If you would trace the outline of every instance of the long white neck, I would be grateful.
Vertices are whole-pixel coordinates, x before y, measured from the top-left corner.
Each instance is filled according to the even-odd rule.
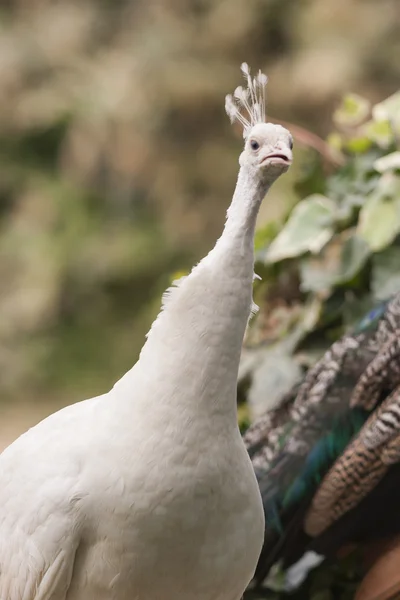
[[[227,218],[224,230],[222,235],[217,242],[216,248],[220,242],[229,239],[234,240],[241,239],[251,244],[251,256],[253,256],[253,247],[255,227],[260,205],[271,184],[267,181],[260,179],[256,172],[247,168],[241,167],[239,171],[237,183],[231,204],[227,212]]]
[[[236,422],[236,382],[242,343],[252,304],[252,285],[254,274],[254,255],[253,248],[256,219],[261,202],[270,185],[269,181],[261,181],[257,174],[242,166],[239,172],[238,180],[223,232],[213,249],[177,286],[167,291],[162,310],[151,328],[137,364],[134,369],[143,378],[141,386],[150,389],[155,378],[162,388],[165,401],[171,404],[185,402],[186,410],[191,403],[197,413],[204,408],[207,414],[230,412]]]

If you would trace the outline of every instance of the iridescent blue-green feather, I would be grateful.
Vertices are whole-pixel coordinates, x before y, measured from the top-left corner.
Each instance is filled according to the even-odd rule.
[[[262,582],[273,564],[280,560],[287,566],[297,561],[311,544],[317,543],[304,532],[303,524],[310,505],[325,476],[360,431],[374,409],[400,381],[400,370],[396,366],[400,361],[400,345],[392,344],[391,340],[400,338],[400,293],[392,299],[381,303],[365,316],[352,333],[335,342],[318,363],[306,375],[302,383],[287,394],[278,408],[264,416],[250,427],[244,438],[255,469],[264,505],[266,521],[265,542],[256,573],[256,581]],[[373,403],[364,406],[362,399],[369,396],[369,388],[373,389]],[[385,368],[377,374],[381,353]],[[356,387],[360,403],[353,402],[353,393]],[[370,372],[375,379],[372,383],[368,376]],[[343,534],[333,536],[342,541]],[[393,367],[388,370],[389,358]],[[324,542],[329,538],[324,534]]]
[[[326,432],[316,443],[307,456],[303,468],[286,491],[282,501],[282,507],[284,510],[290,508],[294,503],[299,503],[312,491],[320,484],[325,474],[332,464],[343,452],[354,435],[358,433],[365,422],[369,414],[367,411],[356,408],[340,418],[334,420],[331,430]]]

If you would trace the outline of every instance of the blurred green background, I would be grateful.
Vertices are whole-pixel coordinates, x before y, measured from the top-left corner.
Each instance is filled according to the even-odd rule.
[[[332,115],[345,93],[355,92],[375,104],[397,91],[400,82],[398,0],[158,0],[94,0],[90,1],[2,0],[0,9],[0,448],[41,417],[63,405],[106,390],[135,362],[146,332],[159,307],[161,294],[177,271],[186,270],[210,248],[221,230],[235,182],[242,141],[224,114],[224,97],[240,83],[239,66],[243,60],[269,74],[268,111],[271,118],[295,125],[295,165],[272,190],[259,218],[262,232],[271,221],[279,228],[296,202],[307,194],[297,183],[318,163],[317,177],[326,178],[341,160],[310,134],[325,138],[333,129]],[[322,160],[314,145],[330,155]]]

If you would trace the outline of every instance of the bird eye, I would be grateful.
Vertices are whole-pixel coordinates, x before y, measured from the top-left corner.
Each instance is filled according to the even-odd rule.
[[[289,146],[292,151],[293,148],[293,143],[294,145],[293,140],[293,139],[292,136],[289,140]]]
[[[259,147],[259,143],[255,140],[254,139],[250,141],[250,145],[253,150],[258,150],[260,146]]]

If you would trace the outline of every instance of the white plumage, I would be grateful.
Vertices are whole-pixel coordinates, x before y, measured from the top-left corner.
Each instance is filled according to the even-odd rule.
[[[283,127],[258,122],[248,130],[237,185],[224,230],[214,249],[165,297],[164,306],[149,333],[138,362],[107,394],[76,404],[55,413],[20,437],[0,455],[0,600],[239,600],[253,575],[263,542],[264,514],[256,480],[238,429],[236,417],[236,382],[241,346],[252,303],[254,228],[259,205],[271,184],[291,163],[291,136]],[[251,105],[256,89],[245,100]]]

